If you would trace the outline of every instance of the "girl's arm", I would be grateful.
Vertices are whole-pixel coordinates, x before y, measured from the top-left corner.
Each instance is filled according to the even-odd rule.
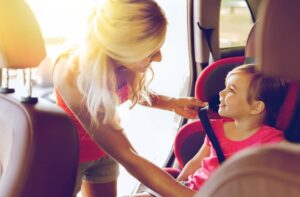
[[[177,178],[177,180],[181,181],[186,180],[187,180],[188,176],[194,174],[201,166],[202,161],[205,157],[209,156],[210,152],[210,147],[205,143],[204,142],[202,146],[199,150],[195,156],[186,164]]]
[[[177,114],[182,116],[188,119],[193,119],[197,117],[199,107],[203,107],[207,105],[207,103],[195,98],[191,97],[174,98],[162,95],[159,95],[154,93],[150,93],[150,98],[152,103],[151,107],[172,111],[176,112]],[[144,102],[139,103],[146,106],[150,106],[145,102]]]

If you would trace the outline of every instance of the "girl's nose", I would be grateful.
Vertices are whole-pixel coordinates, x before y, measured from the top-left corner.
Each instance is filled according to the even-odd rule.
[[[225,89],[223,89],[223,90],[219,92],[219,97],[223,96],[225,92]]]

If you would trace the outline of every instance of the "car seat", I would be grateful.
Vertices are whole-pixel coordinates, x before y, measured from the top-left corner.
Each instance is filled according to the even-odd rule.
[[[209,109],[208,114],[210,119],[219,118],[221,117],[218,114],[219,97],[219,93],[225,86],[224,82],[226,76],[228,72],[237,66],[241,65],[246,62],[253,61],[254,49],[253,44],[255,32],[256,24],[254,24],[250,32],[246,43],[245,56],[232,57],[228,58],[221,59],[214,62],[205,68],[200,74],[197,79],[195,86],[195,97],[201,100],[209,103]],[[204,140],[205,134],[204,130],[201,123],[198,119],[187,124],[180,128],[175,138],[174,145],[174,154],[177,161],[180,169],[194,156],[201,146]],[[177,176],[178,170],[171,168],[167,168],[167,171],[174,176]]]
[[[241,57],[235,57],[222,59],[215,62],[205,68],[199,75],[195,85],[195,96],[201,100],[209,103],[209,117],[213,119],[214,118],[220,118],[217,112],[218,111],[219,99],[218,93],[225,87],[224,82],[227,73],[231,70],[237,66],[242,65],[245,59],[242,55]],[[193,156],[198,151],[202,144],[205,136],[204,130],[199,120],[194,121],[189,123],[180,128],[175,138],[174,147],[174,151],[175,157],[178,162],[180,168],[182,168]],[[170,168],[168,172],[172,171]]]
[[[79,155],[79,148],[77,132],[72,120],[60,109],[55,105],[42,99],[31,96],[31,80],[27,78],[28,91],[26,97],[22,92],[22,88],[13,89],[9,87],[9,70],[16,69],[25,69],[30,70],[30,68],[37,67],[42,60],[46,55],[45,45],[37,22],[30,8],[24,0],[0,0],[0,69],[6,71],[5,84],[1,84],[0,106],[0,196],[6,197],[10,196],[35,197],[59,197],[72,196],[74,189],[77,171]],[[20,95],[25,96],[20,99]]]
[[[215,62],[210,65],[203,70],[198,77],[195,87],[195,96],[201,100],[209,102],[209,116],[211,119],[220,118],[217,113],[219,102],[219,97],[218,93],[225,87],[224,82],[227,73],[235,67],[241,65],[245,62],[254,62],[254,39],[257,23],[255,24],[250,32],[246,45],[245,56],[241,57],[235,57],[222,59]],[[201,146],[204,140],[205,134],[204,128],[198,119],[187,124],[180,128],[174,142],[174,154],[180,169],[194,156]],[[289,84],[288,91],[284,102],[280,110],[275,126],[280,129],[286,131],[288,128],[292,119],[292,112],[295,107],[299,90],[299,85],[293,82]],[[167,168],[167,171],[175,177],[177,176],[180,170],[172,168]]]

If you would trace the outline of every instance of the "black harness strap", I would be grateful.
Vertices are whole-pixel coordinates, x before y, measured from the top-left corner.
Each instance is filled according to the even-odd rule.
[[[204,107],[199,110],[198,114],[204,129],[216,152],[219,163],[221,164],[225,159],[224,155],[217,138],[212,128],[209,120],[208,117],[207,113],[208,107]]]

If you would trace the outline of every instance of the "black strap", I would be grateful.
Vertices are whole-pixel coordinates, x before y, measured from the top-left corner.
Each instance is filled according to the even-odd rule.
[[[224,155],[217,138],[211,126],[210,122],[208,118],[207,111],[208,111],[208,107],[203,107],[205,108],[201,108],[198,113],[200,119],[203,127],[216,152],[219,163],[221,164],[225,159]]]

